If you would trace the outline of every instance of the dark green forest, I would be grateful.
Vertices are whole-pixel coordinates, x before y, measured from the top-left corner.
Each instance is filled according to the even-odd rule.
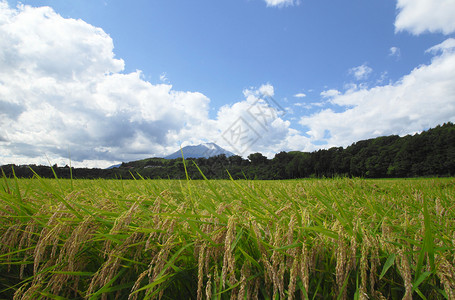
[[[120,168],[106,169],[74,168],[53,166],[25,166],[5,165],[1,167],[6,176],[29,177],[34,176],[34,172],[42,177],[49,178],[55,177],[62,178],[116,178],[129,179],[133,178],[170,179],[186,179],[185,167],[191,179],[203,179],[201,172],[209,179],[266,179],[289,179],[315,177],[336,177],[395,178],[433,176],[455,176],[455,125],[449,122],[418,134],[401,137],[394,135],[359,141],[345,148],[338,147],[312,152],[305,152],[295,151],[277,153],[273,159],[269,159],[260,153],[251,153],[246,160],[239,156],[227,157],[223,155],[207,158],[185,158],[185,164],[182,159],[167,160],[160,158],[152,158],[120,164]]]

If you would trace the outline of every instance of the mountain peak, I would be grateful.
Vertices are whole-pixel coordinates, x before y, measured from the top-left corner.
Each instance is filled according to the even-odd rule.
[[[235,154],[222,148],[216,144],[212,142],[207,142],[209,143],[205,143],[197,145],[192,145],[186,146],[182,148],[184,158],[207,158],[223,154],[225,154],[227,157],[235,155]],[[172,159],[181,158],[182,154],[180,150],[177,151],[163,158]]]
[[[199,145],[199,146],[203,146],[208,148],[209,149],[216,149],[218,148],[223,149],[214,143],[212,142],[208,142],[210,143],[204,143]]]

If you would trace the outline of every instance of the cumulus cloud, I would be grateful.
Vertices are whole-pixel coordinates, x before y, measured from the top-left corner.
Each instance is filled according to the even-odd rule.
[[[269,97],[273,97],[275,93],[274,91],[274,87],[270,84],[269,83],[267,84],[261,85],[259,89],[256,91],[246,90],[244,92],[245,95],[249,95],[257,93],[261,96]]]
[[[366,80],[372,72],[374,70],[371,68],[366,64],[362,64],[362,65],[352,68],[349,70],[349,74],[353,75],[358,81],[362,80]]]
[[[265,0],[267,7],[277,7],[290,6],[299,4],[299,1],[297,0]]]
[[[4,0],[0,5],[0,88],[0,164],[13,162],[46,163],[46,154],[49,158],[68,157],[68,149],[75,164],[102,165],[112,161],[127,161],[143,156],[161,155],[173,151],[178,143],[190,136],[194,138],[194,132],[204,136],[208,119],[209,99],[201,93],[176,91],[168,84],[154,85],[144,80],[140,71],[127,74],[123,73],[124,61],[115,57],[112,39],[104,31],[81,20],[65,19],[48,7],[34,8],[27,6],[11,9]]]
[[[425,32],[441,32],[445,34],[449,34],[455,32],[455,1],[449,0],[398,0],[397,5],[398,14],[395,21],[395,30],[398,32],[403,31],[407,31],[413,34],[418,35]]]
[[[302,93],[298,93],[293,96],[297,98],[302,98],[306,97],[306,94]]]
[[[371,88],[362,88],[351,89],[345,92],[333,96],[330,101],[334,104],[347,107],[344,112],[336,112],[330,109],[326,109],[313,115],[301,118],[300,124],[309,128],[308,133],[312,140],[323,139],[327,132],[331,133],[327,139],[328,145],[346,146],[356,141],[377,136],[396,134],[402,135],[412,132],[417,132],[448,121],[455,122],[455,49],[450,39],[429,49],[430,53],[440,53],[433,57],[431,63],[427,65],[421,65],[395,83]]]

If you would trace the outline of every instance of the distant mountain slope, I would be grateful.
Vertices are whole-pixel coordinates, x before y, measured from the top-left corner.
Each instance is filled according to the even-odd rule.
[[[186,146],[182,148],[183,153],[185,158],[207,158],[224,154],[228,157],[236,155],[235,154],[222,148],[214,143],[206,143],[195,146]],[[165,159],[174,159],[181,158],[182,154],[180,150],[179,150],[165,157]]]
[[[115,164],[117,165],[112,165],[112,166],[105,168],[107,169],[111,169],[118,168],[122,165],[120,164]]]

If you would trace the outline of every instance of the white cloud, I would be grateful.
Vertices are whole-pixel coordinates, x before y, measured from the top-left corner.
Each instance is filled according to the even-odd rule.
[[[386,81],[388,77],[388,73],[387,71],[383,71],[380,76],[376,81],[377,84],[382,84]]]
[[[455,49],[450,39],[442,43],[430,49],[437,50],[445,50],[439,55],[433,57],[431,64],[419,66],[398,81],[392,84],[370,88],[364,88],[352,89],[331,98],[331,103],[347,107],[344,112],[337,112],[327,109],[308,117],[304,117],[300,120],[301,124],[309,128],[308,133],[314,141],[322,138],[328,130],[331,136],[326,141],[332,145],[346,146],[356,141],[382,135],[403,134],[420,131],[448,121],[455,122]]]
[[[340,94],[340,91],[339,91],[335,89],[328,89],[330,90],[323,91],[319,94],[324,98],[331,98],[336,96]]]
[[[160,74],[159,78],[162,83],[169,83],[169,78],[168,80],[167,74],[168,73],[164,72]]]
[[[299,3],[299,1],[297,0],[265,0],[267,7],[280,7],[287,6],[298,5]]]
[[[398,58],[402,55],[401,54],[400,48],[396,47],[391,47],[389,50],[389,56],[395,57]]]
[[[294,103],[294,106],[301,107],[305,109],[312,109],[316,107],[322,107],[326,105],[328,103],[324,102],[313,102],[311,103]]]
[[[265,85],[261,85],[258,91],[259,93],[259,95],[267,97],[273,97],[275,93],[274,92],[274,87],[270,84],[263,84]]]
[[[297,98],[302,98],[306,97],[306,94],[302,93],[298,93],[293,96]]]
[[[455,40],[454,38],[450,38],[439,44],[434,46],[425,51],[427,52],[425,53],[431,53],[436,54],[440,52],[444,53],[447,52],[453,52],[455,49]]]
[[[25,5],[17,9],[9,8],[6,2],[0,2],[0,89],[0,164],[15,162],[47,163],[46,154],[50,159],[67,158],[69,149],[74,164],[97,166],[114,161],[125,161],[173,152],[180,141],[205,136],[210,100],[201,93],[176,91],[168,84],[154,85],[144,80],[140,71],[127,74],[122,73],[124,66],[123,60],[115,58],[112,39],[102,30],[80,20],[63,18],[48,7],[33,8]]]
[[[372,72],[374,70],[365,64],[362,64],[362,65],[352,68],[349,71],[350,74],[354,76],[357,80],[366,80]]]
[[[445,34],[449,34],[455,32],[455,1],[451,0],[398,0],[397,5],[398,14],[395,21],[395,29],[397,32],[406,31],[416,35],[426,32],[441,32]]]

